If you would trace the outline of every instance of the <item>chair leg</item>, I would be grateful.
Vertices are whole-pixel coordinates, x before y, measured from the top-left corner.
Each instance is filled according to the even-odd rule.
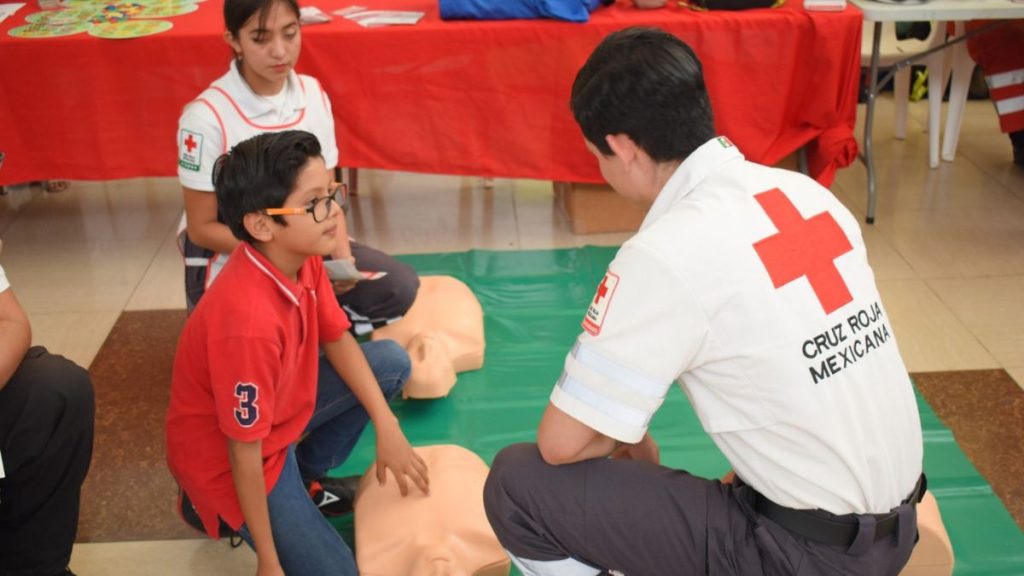
[[[934,169],[939,166],[939,147],[941,115],[941,107],[945,77],[944,56],[940,51],[930,56],[925,60],[928,72],[928,97],[929,117],[928,121],[929,159],[929,166]]]
[[[954,161],[963,114],[973,71],[975,64],[971,59],[965,44],[961,42],[953,46],[952,81],[948,106],[946,125],[941,154],[943,160],[950,162]],[[964,26],[962,22],[957,22],[955,35],[959,36],[964,33]]]
[[[906,138],[907,128],[907,115],[910,85],[910,67],[908,66],[901,69],[894,75],[893,82],[894,118],[894,138],[902,140]]]

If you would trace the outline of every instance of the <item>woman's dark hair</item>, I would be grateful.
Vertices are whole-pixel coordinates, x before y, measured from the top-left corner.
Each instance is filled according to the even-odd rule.
[[[611,155],[612,151],[605,140],[605,135],[625,133],[656,162],[681,161],[715,135],[713,117],[699,61],[690,47],[674,36],[656,28],[634,27],[612,33],[599,44],[577,75],[572,88],[570,108],[584,135],[602,154]]]
[[[297,19],[301,16],[297,0],[224,0],[223,13],[225,26],[234,38],[238,38],[240,30],[254,14],[259,14],[259,29],[265,28],[266,19],[271,8],[275,2],[283,3],[292,10]]]
[[[321,157],[320,143],[313,134],[303,131],[285,131],[261,134],[236,144],[228,153],[219,157],[214,165],[212,174],[219,214],[222,221],[227,224],[236,238],[250,243],[254,240],[243,225],[244,215],[264,209],[281,207],[293,190],[299,173],[312,158]],[[281,216],[274,216],[276,222],[286,224]]]

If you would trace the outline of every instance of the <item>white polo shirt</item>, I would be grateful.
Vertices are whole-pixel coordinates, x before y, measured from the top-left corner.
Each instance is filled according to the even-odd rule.
[[[630,443],[640,440],[673,381],[680,382],[703,425],[741,478],[772,501],[793,508],[820,508],[837,514],[886,512],[909,495],[922,469],[922,436],[914,393],[868,264],[858,222],[829,191],[801,174],[749,163],[727,139],[719,137],[704,144],[683,162],[658,196],[637,234],[619,249],[587,312],[580,335],[550,399],[559,409],[608,436]]]
[[[239,73],[236,62],[232,61],[229,71],[186,106],[180,119],[177,143],[178,149],[178,175],[182,186],[201,191],[213,192],[212,167],[217,158],[238,143],[261,133],[289,130],[304,130],[312,133],[319,139],[326,166],[331,169],[338,164],[338,157],[334,122],[329,98],[315,78],[290,72],[282,95],[266,97],[255,94]]]
[[[0,293],[2,293],[10,288],[10,285],[5,272],[2,266],[0,266]],[[2,454],[0,454],[0,478],[5,478],[5,473],[3,465]]]

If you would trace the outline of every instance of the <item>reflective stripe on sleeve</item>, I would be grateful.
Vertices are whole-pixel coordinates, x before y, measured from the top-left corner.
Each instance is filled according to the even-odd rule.
[[[986,80],[990,89],[997,89],[1016,84],[1024,84],[1024,68],[1008,71],[987,76]]]
[[[995,104],[998,114],[1002,116],[1018,112],[1024,110],[1024,96],[1014,97],[996,101]]]
[[[661,405],[672,381],[659,383],[603,355],[581,343],[577,342],[572,351],[567,355],[565,369],[552,394],[552,403],[562,411],[604,434],[624,442],[636,442],[642,438],[654,414]]]

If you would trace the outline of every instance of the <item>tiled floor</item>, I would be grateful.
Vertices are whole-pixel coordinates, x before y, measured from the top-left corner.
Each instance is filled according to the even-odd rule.
[[[864,227],[869,254],[910,371],[1004,368],[1022,385],[1024,380],[1024,227],[1024,169],[1011,165],[1009,140],[999,132],[990,102],[969,102],[955,162],[928,169],[924,102],[911,105],[911,126],[905,142],[891,139],[891,102],[881,100],[876,135],[879,198],[876,225]],[[141,179],[112,182],[75,182],[67,193],[46,194],[37,188],[16,188],[0,200],[0,237],[5,241],[0,259],[32,321],[35,341],[88,366],[122,310],[184,308],[181,262],[173,240],[181,206],[180,189],[174,179]],[[471,248],[524,249],[619,243],[628,235],[573,236],[555,205],[549,182],[496,180],[493,189],[485,189],[481,179],[363,171],[349,226],[359,240],[394,253],[453,251]],[[231,550],[225,542],[183,541],[90,544],[77,546],[72,567],[82,576],[121,574],[253,574],[255,557],[246,549]],[[859,163],[840,172],[832,190],[862,219],[866,204],[866,175]]]

